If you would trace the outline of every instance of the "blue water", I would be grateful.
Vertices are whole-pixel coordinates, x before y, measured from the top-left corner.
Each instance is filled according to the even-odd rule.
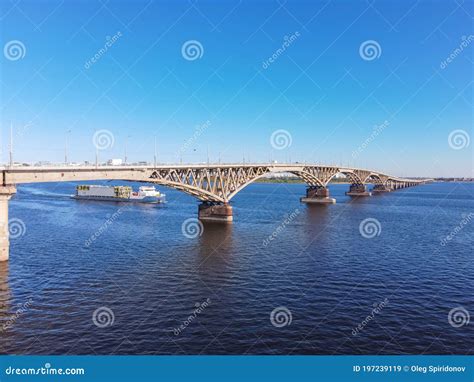
[[[24,222],[17,237],[11,239],[10,262],[0,264],[0,353],[19,354],[474,354],[474,298],[473,237],[474,185],[466,183],[435,183],[354,200],[344,196],[347,184],[329,187],[338,204],[327,206],[308,206],[298,201],[305,191],[303,184],[252,184],[233,199],[234,223],[230,225],[205,224],[201,236],[189,238],[182,233],[183,221],[197,216],[198,202],[186,194],[163,188],[169,202],[165,205],[125,204],[79,201],[68,198],[77,183],[21,185],[10,204],[10,218]],[[359,226],[367,218],[377,219],[379,236],[368,238],[361,235]],[[461,307],[469,314],[471,322],[453,326],[448,319],[450,311]],[[283,326],[273,325],[269,317],[274,309],[282,311]],[[97,309],[104,312],[94,324],[93,316]],[[374,306],[383,307],[373,313]],[[448,241],[441,241],[453,232]]]

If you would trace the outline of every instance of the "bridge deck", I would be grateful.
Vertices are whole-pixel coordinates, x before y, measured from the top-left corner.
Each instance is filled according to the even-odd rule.
[[[289,172],[291,173],[303,171],[305,169],[319,169],[331,172],[340,173],[353,173],[357,172],[374,174],[380,177],[386,177],[399,182],[426,182],[426,180],[402,178],[393,176],[373,170],[330,165],[312,164],[293,163],[289,164],[281,163],[252,163],[248,164],[237,163],[233,164],[184,164],[172,165],[162,164],[155,166],[146,165],[142,166],[61,166],[6,166],[0,167],[2,175],[2,185],[38,182],[76,181],[85,180],[113,179],[132,180],[143,180],[143,177],[153,172],[162,170],[167,171],[174,170],[180,172],[184,170],[213,170],[267,168],[266,173]]]

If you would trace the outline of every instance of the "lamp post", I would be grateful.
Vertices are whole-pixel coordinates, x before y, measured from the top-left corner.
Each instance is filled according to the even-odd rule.
[[[71,130],[70,129],[66,131],[65,146],[65,163],[67,166],[68,162],[68,139],[69,135],[71,132]]]
[[[154,137],[154,166],[156,169],[157,163],[157,150],[156,135]]]
[[[9,153],[10,167],[13,167],[13,124],[11,121],[10,132],[10,142]]]
[[[127,148],[128,140],[130,137],[130,135],[127,135],[125,139],[125,147],[124,164],[127,164],[127,159],[128,161],[127,154]]]

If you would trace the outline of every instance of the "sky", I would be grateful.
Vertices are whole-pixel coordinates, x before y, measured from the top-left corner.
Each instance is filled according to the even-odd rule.
[[[0,81],[1,163],[9,160],[10,132],[12,125],[14,161],[33,163],[39,161],[64,162],[66,153],[70,162],[95,161],[96,152],[100,161],[127,156],[127,162],[144,161],[153,162],[156,141],[157,162],[167,163],[242,162],[292,161],[364,167],[400,176],[473,176],[472,128],[473,124],[473,2],[465,1],[162,1],[155,0],[135,1],[44,1],[3,0],[0,4],[0,42],[2,47]]]

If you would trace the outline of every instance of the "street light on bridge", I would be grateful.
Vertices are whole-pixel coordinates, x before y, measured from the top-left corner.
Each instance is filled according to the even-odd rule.
[[[13,124],[11,121],[10,132],[10,144],[9,153],[10,167],[13,167]]]
[[[71,132],[71,129],[70,129],[66,131],[65,146],[65,164],[68,164],[68,137]]]
[[[156,134],[154,137],[154,167],[158,166],[157,165],[157,149]]]
[[[125,145],[124,160],[124,164],[127,164],[127,148],[128,138],[132,137],[129,135],[127,135],[125,139]]]

